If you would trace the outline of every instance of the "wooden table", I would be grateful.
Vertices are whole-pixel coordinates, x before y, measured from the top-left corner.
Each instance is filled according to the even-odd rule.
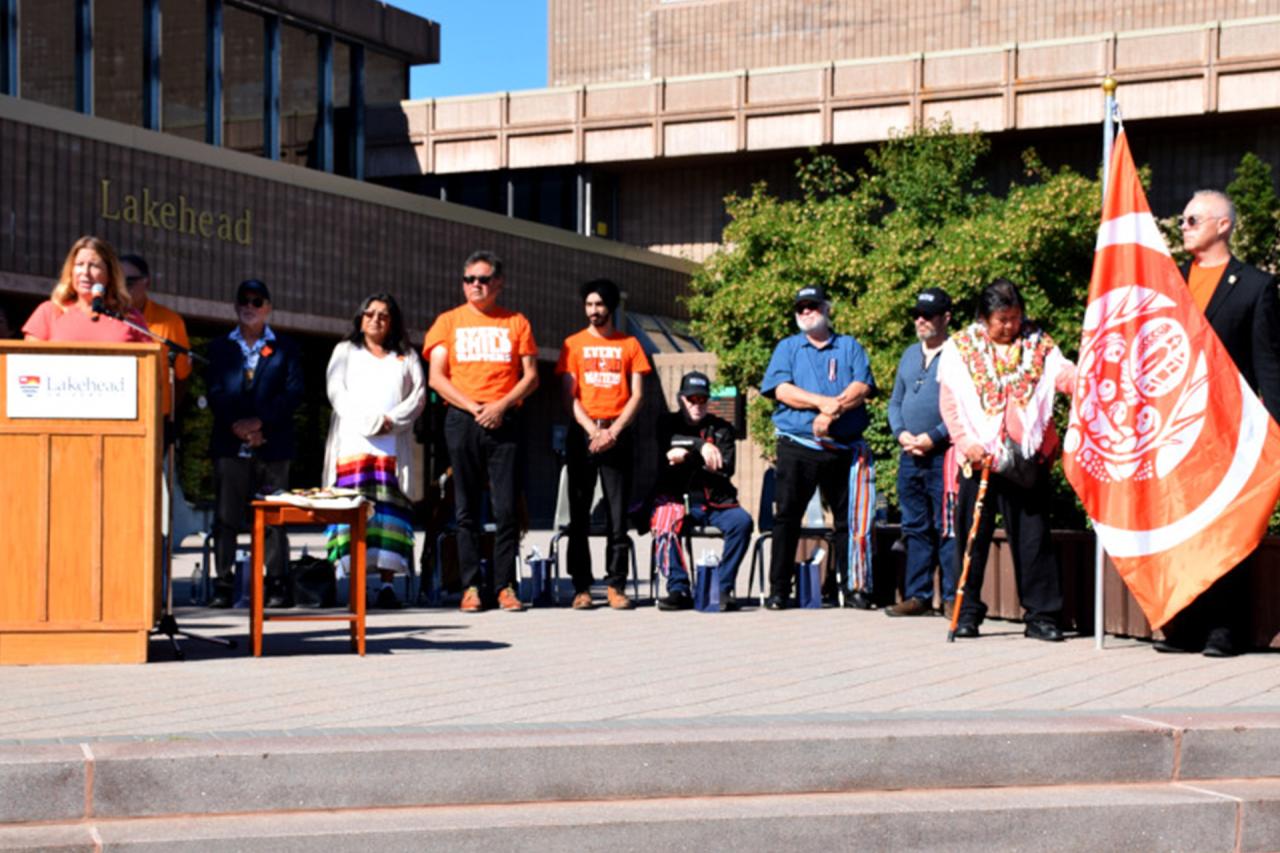
[[[265,621],[316,621],[337,620],[350,622],[351,648],[363,657],[366,650],[366,518],[368,504],[364,502],[350,509],[305,508],[283,503],[257,500],[251,504],[254,512],[251,572],[251,643],[253,656],[260,657],[262,653],[263,625]],[[350,613],[299,614],[295,613],[264,613],[264,569],[265,535],[267,526],[285,526],[290,525],[309,525],[348,524],[351,528],[352,568],[349,599]]]

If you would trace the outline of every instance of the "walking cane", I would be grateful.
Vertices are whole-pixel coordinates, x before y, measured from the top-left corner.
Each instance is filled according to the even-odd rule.
[[[982,471],[977,495],[974,506],[972,523],[966,540],[961,574],[958,581],[955,601],[947,636],[947,642],[954,642],[960,613],[964,598],[964,589],[969,572],[971,560],[971,548],[979,526],[990,475],[990,465],[985,458],[982,464]]]

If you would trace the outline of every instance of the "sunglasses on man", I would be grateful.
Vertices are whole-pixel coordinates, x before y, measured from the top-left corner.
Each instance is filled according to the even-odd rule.
[[[266,301],[263,297],[257,296],[250,297],[248,296],[242,296],[237,299],[237,305],[241,307],[246,307],[251,306],[254,308],[261,308],[265,305]]]
[[[464,275],[462,280],[466,284],[478,283],[487,286],[497,276],[487,275]]]

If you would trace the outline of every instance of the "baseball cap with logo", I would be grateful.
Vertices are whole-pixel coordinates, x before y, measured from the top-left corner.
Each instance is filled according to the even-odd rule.
[[[827,297],[824,288],[819,285],[807,285],[799,290],[796,295],[794,300],[797,305],[804,303],[821,303],[827,301]]]
[[[696,370],[685,374],[682,378],[679,390],[680,396],[688,397],[695,396],[710,396],[711,383],[706,375]]]
[[[924,290],[918,295],[916,303],[911,312],[912,317],[926,316],[931,317],[950,311],[952,307],[952,301],[948,294],[940,288],[932,287]]]

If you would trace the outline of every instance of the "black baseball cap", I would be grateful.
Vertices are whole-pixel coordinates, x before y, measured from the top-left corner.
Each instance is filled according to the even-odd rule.
[[[917,300],[911,312],[912,317],[926,316],[930,317],[939,315],[950,311],[952,307],[952,299],[942,288],[932,287],[924,290],[917,296]]]
[[[710,396],[711,382],[705,374],[697,371],[686,373],[682,378],[679,391],[680,396],[686,397],[695,396]]]
[[[810,302],[817,303],[827,302],[827,297],[824,288],[820,285],[807,285],[799,290],[796,295],[794,301],[797,305]]]
[[[261,280],[255,279],[247,279],[239,284],[236,294],[236,298],[238,302],[250,295],[257,295],[269,302],[271,299],[268,288]]]

